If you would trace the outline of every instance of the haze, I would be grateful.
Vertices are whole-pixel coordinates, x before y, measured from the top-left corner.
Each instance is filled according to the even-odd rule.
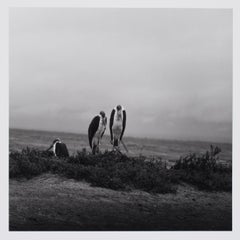
[[[127,119],[126,136],[166,139],[193,140],[231,142],[232,134],[232,11],[228,9],[133,9],[35,8],[10,8],[10,128],[37,129],[81,133],[87,133],[88,126],[92,118],[103,109],[109,118],[112,108],[118,104],[122,104],[127,112]]]

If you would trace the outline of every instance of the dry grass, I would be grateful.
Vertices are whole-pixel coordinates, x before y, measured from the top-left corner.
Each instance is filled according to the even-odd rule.
[[[210,151],[206,151],[205,153],[200,155],[194,154],[190,154],[184,157],[179,159],[172,168],[175,172],[178,179],[196,186],[200,189],[211,191],[225,191],[232,192],[232,165],[225,165],[218,163],[218,155],[221,151],[221,149],[217,147],[213,147],[211,144]]]
[[[84,149],[76,155],[60,159],[52,156],[51,153],[28,148],[24,149],[20,152],[10,152],[10,178],[17,178],[21,177],[30,178],[48,172],[60,175],[77,180],[85,180],[93,185],[116,190],[125,190],[138,189],[153,193],[172,193],[176,192],[176,185],[183,181],[191,184],[201,189],[212,191],[231,191],[232,187],[232,173],[231,166],[223,166],[217,162],[220,149],[211,145],[211,149],[204,154],[200,155],[192,154],[178,160],[171,169],[167,169],[165,165],[161,160],[157,159],[148,160],[144,156],[134,157],[130,157],[112,152],[107,151],[103,154],[95,155],[90,154]]]
[[[156,162],[146,161],[145,157],[128,157],[125,155],[117,154],[114,152],[107,152],[97,155],[91,155],[84,150],[80,152],[75,156],[71,156],[68,158],[63,158],[59,159],[49,155],[49,153],[39,151],[27,148],[22,150],[22,152],[14,152],[10,153],[10,178],[24,177],[29,178],[47,172],[61,175],[70,178],[78,180],[85,180],[89,182],[94,186],[99,186],[116,190],[122,190],[139,189],[150,192],[157,193],[161,193],[176,192],[176,187],[172,184],[168,171],[160,161]]]
[[[10,230],[27,231],[95,231],[99,230],[108,231],[122,231],[126,230],[135,231],[168,230],[173,231],[180,230],[184,231],[189,230],[231,230],[231,194],[224,192],[206,192],[200,191],[186,184],[180,185],[177,190],[177,194],[150,194],[144,191],[134,190],[130,192],[122,191],[115,191],[110,189],[97,187],[91,187],[89,183],[66,178],[55,174],[43,174],[28,180],[24,179],[18,180],[14,179],[10,179],[9,205]]]

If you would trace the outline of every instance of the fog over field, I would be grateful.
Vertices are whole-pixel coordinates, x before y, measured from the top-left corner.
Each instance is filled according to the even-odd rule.
[[[82,133],[86,133],[89,124],[94,115],[103,109],[109,118],[111,109],[118,104],[122,104],[127,110],[127,120],[126,135],[136,137],[231,142],[232,134],[232,11],[228,9],[127,9],[29,8],[10,8],[10,128],[19,128]]]

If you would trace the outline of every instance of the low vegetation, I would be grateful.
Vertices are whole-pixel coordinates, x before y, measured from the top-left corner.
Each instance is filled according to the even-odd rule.
[[[85,180],[89,182],[94,186],[109,188],[116,190],[120,189],[124,190],[139,189],[150,192],[161,193],[173,192],[176,190],[175,186],[171,183],[171,179],[167,171],[161,161],[155,162],[148,161],[143,157],[134,158],[112,152],[107,152],[97,155],[88,154],[84,149],[75,156],[71,156],[68,158],[62,158],[60,159],[50,155],[52,153],[38,151],[34,149],[22,149],[22,152],[14,152],[10,153],[10,178],[16,178],[21,177],[30,178],[45,172],[49,172],[78,180]]]
[[[211,150],[200,156],[193,154],[187,156],[179,159],[171,169],[167,169],[165,164],[159,159],[148,159],[142,156],[136,157],[130,157],[112,152],[107,151],[102,154],[94,155],[90,154],[84,149],[76,155],[68,158],[59,158],[52,156],[51,152],[46,152],[28,148],[24,149],[20,152],[11,152],[9,156],[10,161],[9,166],[9,174],[10,178],[19,178],[23,177],[28,178],[47,172],[49,172],[78,180],[84,180],[91,183],[94,186],[104,187],[116,190],[125,190],[138,189],[153,193],[172,193],[176,192],[176,185],[182,182],[186,182],[195,185],[201,189],[223,191],[231,191],[232,181],[231,175],[232,171],[230,166],[223,166],[217,162],[217,156],[221,149],[211,147]]]
[[[200,189],[212,191],[232,191],[232,167],[224,165],[218,162],[219,158],[218,155],[221,151],[221,149],[217,147],[213,147],[211,144],[210,151],[206,151],[205,153],[200,155],[195,154],[190,154],[184,157],[179,159],[172,168],[175,172],[177,179],[192,184],[196,186]]]

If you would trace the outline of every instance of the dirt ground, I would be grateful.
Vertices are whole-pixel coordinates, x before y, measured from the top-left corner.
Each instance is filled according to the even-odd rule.
[[[231,193],[211,193],[199,191],[188,185],[184,185],[178,186],[177,194],[158,194],[154,195],[141,191],[132,191],[130,192],[118,191],[96,187],[91,187],[90,184],[60,177],[56,175],[49,174],[45,174],[29,180],[16,180],[10,179],[9,212],[10,219],[9,230],[26,231],[95,231],[93,230],[115,231],[127,230],[133,231],[150,230],[148,231],[171,230],[232,230],[232,200]]]

